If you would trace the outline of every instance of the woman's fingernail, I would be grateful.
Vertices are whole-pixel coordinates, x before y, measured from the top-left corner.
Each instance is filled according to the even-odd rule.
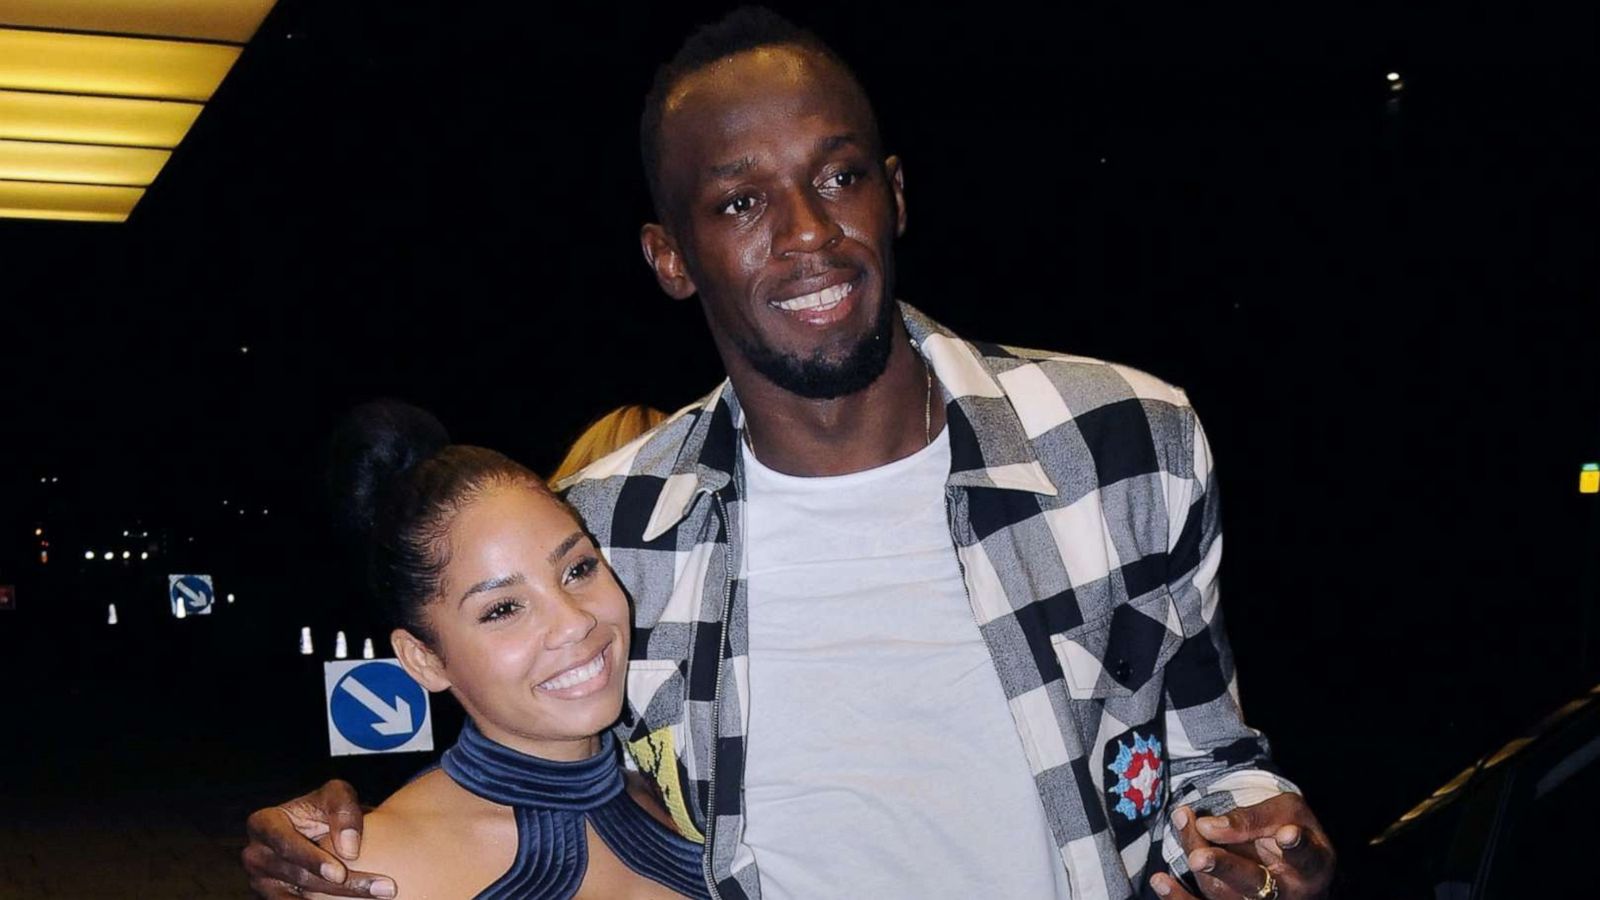
[[[380,879],[373,882],[370,889],[374,897],[383,898],[391,898],[395,897],[397,893],[395,885],[393,882],[387,879]]]
[[[1169,895],[1171,889],[1164,879],[1158,876],[1152,877],[1150,884],[1157,894],[1164,897]]]
[[[353,829],[345,829],[340,832],[338,839],[340,853],[347,858],[354,858],[359,854],[360,836],[358,832]]]
[[[342,883],[344,878],[344,867],[338,863],[332,862],[324,862],[320,868],[321,875],[325,880],[335,883]]]
[[[1189,814],[1188,809],[1181,808],[1172,815],[1172,823],[1175,829],[1182,830],[1188,827],[1189,821]]]

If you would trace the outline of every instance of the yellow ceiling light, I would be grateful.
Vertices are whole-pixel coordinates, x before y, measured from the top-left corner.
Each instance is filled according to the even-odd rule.
[[[0,88],[175,100],[204,101],[210,98],[241,52],[238,46],[152,39],[18,30],[0,28]]]
[[[27,141],[0,140],[0,179],[106,185],[147,186],[152,182],[171,155],[170,150]]]
[[[125,220],[161,171],[277,0],[0,0],[0,218],[15,217],[120,222]]]
[[[167,148],[175,148],[198,117],[202,104],[0,90],[0,138],[45,141]]]
[[[69,0],[0,0],[0,24],[77,31],[176,37],[244,44],[250,39],[276,0]]]
[[[110,222],[124,222],[144,193],[144,188],[72,184],[58,184],[31,182],[0,181],[0,217]]]

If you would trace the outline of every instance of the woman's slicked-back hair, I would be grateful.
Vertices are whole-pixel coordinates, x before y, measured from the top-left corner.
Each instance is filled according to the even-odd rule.
[[[332,441],[329,480],[342,528],[365,547],[369,588],[386,627],[402,627],[437,649],[434,635],[423,615],[423,608],[438,595],[449,553],[445,537],[456,513],[487,486],[518,481],[548,494],[548,487],[531,471],[500,453],[480,447],[450,444],[447,432],[435,417],[420,408],[388,399],[365,404],[351,411],[336,428]]]

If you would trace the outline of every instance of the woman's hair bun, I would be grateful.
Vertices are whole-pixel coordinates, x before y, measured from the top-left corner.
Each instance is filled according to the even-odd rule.
[[[387,494],[409,470],[438,453],[450,444],[448,433],[436,417],[420,407],[394,400],[379,400],[363,404],[347,413],[336,427],[332,437],[328,478],[339,525],[350,534],[363,535],[370,534]]]

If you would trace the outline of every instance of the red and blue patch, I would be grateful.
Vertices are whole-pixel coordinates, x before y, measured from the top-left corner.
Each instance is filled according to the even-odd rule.
[[[1136,730],[1131,733],[1132,741],[1119,740],[1115,741],[1116,756],[1107,767],[1118,781],[1106,788],[1116,799],[1113,809],[1131,822],[1146,818],[1161,807],[1165,775],[1162,757],[1163,747],[1159,739],[1153,734],[1148,738],[1142,737]]]

